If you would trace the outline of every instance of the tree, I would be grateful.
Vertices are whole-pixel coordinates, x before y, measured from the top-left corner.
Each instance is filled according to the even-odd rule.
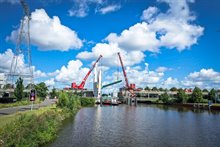
[[[145,90],[149,91],[150,89],[147,85],[144,90]]]
[[[17,101],[20,101],[24,96],[24,91],[23,93],[24,89],[23,80],[20,76],[19,78],[16,82],[16,87],[14,91],[14,94],[17,99]]]
[[[59,95],[58,102],[58,106],[62,107],[60,108],[67,107],[68,107],[69,101],[68,94],[67,93],[62,91]]]
[[[186,103],[188,98],[188,97],[183,89],[179,89],[177,95],[177,102],[180,103]]]
[[[47,94],[48,89],[45,83],[43,82],[40,83],[36,85],[35,84],[36,93],[37,91],[37,96],[44,98],[48,95]]]
[[[176,91],[179,90],[175,87],[173,87],[169,90],[172,91]]]
[[[197,87],[195,87],[192,94],[192,98],[193,102],[194,102],[198,103],[203,101],[203,95],[201,89]]]
[[[163,103],[168,103],[169,101],[169,96],[166,91],[165,93],[161,94],[160,99],[161,99]]]
[[[159,91],[164,91],[164,89],[163,88],[159,88]]]
[[[208,99],[213,101],[214,103],[215,101],[215,95],[216,91],[213,87],[208,94]]]
[[[203,92],[208,92],[206,93],[210,92],[206,89],[203,89],[202,93]]]
[[[32,83],[30,83],[24,88],[28,89],[32,89],[36,86]]]
[[[51,98],[54,98],[58,96],[58,93],[57,93],[55,88],[53,86],[52,92],[50,94]]]
[[[157,91],[158,90],[157,87],[153,87],[152,90],[153,91]]]
[[[9,89],[14,88],[14,85],[10,84],[5,84],[7,85],[4,85],[3,89]]]

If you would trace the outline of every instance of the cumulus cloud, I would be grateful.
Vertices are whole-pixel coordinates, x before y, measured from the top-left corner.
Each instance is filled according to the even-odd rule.
[[[97,58],[101,54],[103,55],[103,59],[104,63],[111,66],[116,65],[117,59],[116,53],[120,51],[123,56],[123,60],[125,64],[131,66],[140,63],[145,58],[144,52],[148,51],[154,54],[160,52],[160,48],[176,49],[180,51],[190,48],[192,45],[197,43],[198,39],[203,33],[204,28],[200,26],[195,24],[194,21],[196,18],[192,12],[189,9],[188,3],[192,3],[192,0],[184,0],[180,2],[175,2],[175,0],[157,0],[160,2],[166,3],[169,7],[165,12],[161,12],[158,8],[154,7],[150,7],[143,11],[141,18],[142,22],[137,23],[127,29],[123,30],[120,34],[111,33],[104,39],[105,43],[98,43],[94,46],[90,52],[88,51],[82,52],[77,55],[78,58],[83,59],[92,59]],[[171,70],[169,69],[157,69],[160,70]]]
[[[167,88],[174,87],[179,87],[180,86],[179,83],[178,79],[170,77],[168,77],[164,82],[163,80],[162,85]]]
[[[152,22],[154,17],[155,17],[159,10],[157,7],[150,7],[148,8],[142,12],[141,20],[149,20],[147,21]]]
[[[88,73],[89,69],[90,68],[87,68],[83,67],[83,63],[79,60],[73,60],[69,61],[67,66],[62,66],[59,73],[55,78],[55,81],[63,83],[69,83],[70,86],[70,83],[75,82],[77,83],[75,84],[78,84],[83,80],[84,76]]]
[[[55,85],[55,81],[54,78],[52,78],[50,79],[45,81],[45,84],[48,86],[54,86]]]
[[[181,81],[182,85],[188,87],[192,87],[196,86],[204,88],[211,87],[215,87],[219,88],[220,84],[220,72],[217,72],[212,69],[201,69],[201,70],[197,72],[193,72],[189,74],[189,75],[185,77],[185,79]]]
[[[0,63],[3,63],[1,64],[0,65],[0,73],[10,73],[11,64],[14,56],[15,56],[11,49],[7,49],[4,53],[0,54]],[[12,69],[14,74],[26,75],[31,73],[29,68],[27,64],[25,62],[24,56],[23,54],[19,54],[18,56],[17,54],[17,65],[15,70],[13,69]],[[35,78],[39,78],[46,77],[47,75],[46,73],[39,70],[37,70],[35,66],[33,66],[32,65],[31,70],[33,70],[33,73]]]
[[[121,7],[120,5],[109,5],[107,6],[97,10],[97,12],[100,12],[101,14],[105,14],[119,10]]]
[[[103,57],[101,60],[102,64],[106,66],[116,66],[120,65],[119,58],[117,53],[120,52],[121,55],[123,59],[122,59],[124,63],[125,66],[130,65],[128,66],[140,63],[143,59],[144,58],[144,54],[142,52],[138,51],[134,51],[126,52],[126,51],[119,48],[117,44],[113,43],[109,44],[105,43],[98,43],[92,48],[92,52],[87,52],[89,51],[82,52],[77,55],[77,58],[84,59],[95,59],[102,55]]]
[[[82,42],[75,31],[61,24],[60,20],[58,16],[53,16],[53,18],[50,18],[47,14],[44,9],[36,9],[31,15],[30,27],[30,31],[31,43],[37,46],[38,46],[39,50],[47,51],[48,50],[54,50],[67,51],[70,49],[78,49],[82,47]],[[7,40],[11,40],[15,43],[18,35],[18,30],[14,30],[11,34],[11,35],[7,37]]]
[[[129,83],[129,84],[134,83],[135,83],[137,87],[143,87],[143,88],[147,86],[154,86],[160,84],[162,82],[164,75],[164,73],[162,72],[158,72],[150,70],[149,71],[148,65],[149,67],[148,63],[145,63],[145,68],[143,69],[133,68],[128,66],[125,70],[126,70],[127,76]],[[119,87],[125,86],[125,82],[123,74],[124,73],[120,70],[122,72],[114,72],[112,75],[106,76],[106,81],[112,81],[116,81],[116,77],[120,76],[119,77],[119,80],[120,78],[123,82],[121,84],[115,85]],[[110,82],[106,82],[108,83]]]
[[[5,73],[10,73],[10,70],[12,62],[14,55],[14,54],[11,49],[7,49],[4,53],[0,54],[0,63],[3,63],[1,64],[0,65],[0,72]],[[12,70],[13,74],[19,74],[21,75],[30,74],[30,70],[26,64],[25,63],[24,55],[22,54],[18,54],[16,58],[15,59],[17,58],[17,62],[16,60],[14,60],[14,64],[12,65],[14,65]],[[32,70],[35,67],[31,67]],[[16,62],[16,67],[15,65]]]

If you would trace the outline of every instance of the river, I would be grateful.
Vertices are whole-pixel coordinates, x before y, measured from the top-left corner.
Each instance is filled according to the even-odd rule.
[[[188,146],[211,147],[220,147],[220,112],[213,112],[198,110],[192,110],[185,108],[177,108],[160,105],[149,105],[143,104],[136,106],[121,105],[119,106],[110,106],[82,108],[77,114],[74,119],[69,119],[59,133],[58,138],[48,146],[57,147],[69,147],[73,146],[78,147],[131,147],[162,146],[160,147],[169,146],[183,146],[190,147]]]

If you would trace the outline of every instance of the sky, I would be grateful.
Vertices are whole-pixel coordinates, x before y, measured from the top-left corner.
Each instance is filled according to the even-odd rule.
[[[80,83],[96,59],[101,55],[103,56],[99,64],[103,72],[103,85],[120,79],[124,82],[109,88],[107,91],[124,86],[125,84],[117,53],[120,52],[126,70],[129,83],[135,83],[137,87],[155,87],[172,88],[170,87],[192,88],[196,86],[209,89],[213,88],[220,89],[220,66],[219,62],[220,52],[220,14],[219,12],[220,0],[115,0],[31,0],[26,0],[31,12],[30,29],[32,67],[34,71],[34,83],[44,82],[51,87],[61,88],[70,86],[72,82]],[[0,73],[9,73],[12,59],[16,52],[16,42],[19,31],[21,19],[24,17],[22,8],[19,0],[0,0]],[[25,52],[18,55],[18,66],[19,71],[26,72],[28,67]],[[85,88],[92,89],[93,74],[91,74],[86,83]],[[24,31],[27,31],[27,25],[24,25]],[[25,42],[20,46],[25,49]]]

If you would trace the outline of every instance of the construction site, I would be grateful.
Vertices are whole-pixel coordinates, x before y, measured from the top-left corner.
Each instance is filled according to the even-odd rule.
[[[79,79],[82,83],[77,83],[74,81],[68,83],[72,85],[67,86],[69,87],[64,87],[59,90],[64,90],[70,92],[80,94],[85,97],[93,97],[96,99],[96,103],[117,104],[123,102],[137,102],[137,97],[145,98],[159,98],[161,94],[165,93],[165,91],[159,91],[143,90],[143,88],[139,88],[135,83],[129,83],[129,77],[127,76],[125,68],[123,62],[123,57],[119,51],[116,55],[120,63],[121,70],[123,74],[123,79],[119,79],[117,76],[117,80],[104,85],[102,84],[107,81],[103,81],[103,72],[101,66],[101,60],[106,57],[102,55],[99,56],[83,79]],[[32,60],[31,49],[30,28],[31,14],[29,8],[27,4],[24,0],[20,0],[20,3],[23,9],[23,17],[22,17],[17,36],[17,40],[16,45],[14,49],[14,55],[11,62],[10,71],[0,74],[0,93],[4,98],[10,97],[14,91],[15,87],[15,82],[19,77],[23,79],[26,86],[29,85],[24,91],[31,93],[31,91],[34,91],[34,78]],[[103,90],[106,88],[115,86],[120,83],[125,83],[122,87],[118,88],[116,92],[108,93],[103,93]],[[91,90],[85,87],[87,80],[92,73],[93,71],[93,89]],[[20,55],[24,56],[25,64],[25,71],[23,67],[19,67],[18,64]],[[177,92],[166,91],[169,95],[176,96]],[[204,91],[203,95],[207,95],[208,93]],[[191,90],[188,94],[192,94]]]

